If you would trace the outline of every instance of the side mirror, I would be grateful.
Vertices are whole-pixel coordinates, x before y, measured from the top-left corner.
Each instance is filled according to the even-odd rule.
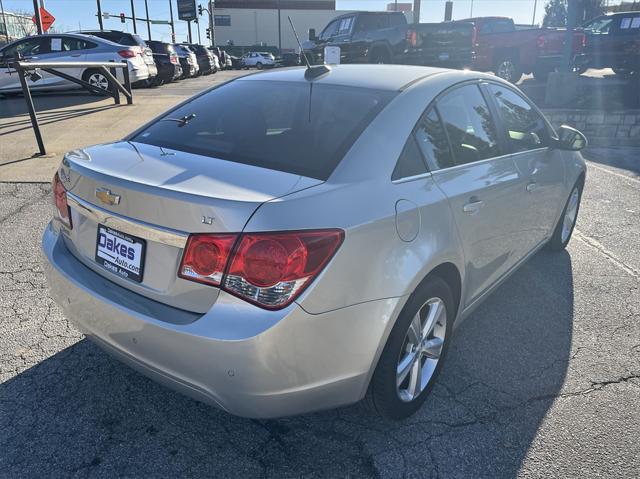
[[[563,124],[557,129],[558,139],[554,139],[552,145],[554,147],[561,150],[574,151],[579,151],[586,147],[588,142],[585,136],[581,132],[576,129]]]
[[[318,41],[317,40],[317,37],[315,28],[310,28],[308,31],[308,37],[309,41],[314,42]]]

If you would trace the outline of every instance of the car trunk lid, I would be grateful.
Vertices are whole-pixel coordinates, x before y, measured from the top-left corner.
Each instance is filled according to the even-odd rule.
[[[120,142],[97,146],[67,154],[58,174],[67,190],[72,213],[73,227],[64,237],[71,252],[88,267],[118,284],[152,299],[189,311],[206,312],[217,299],[217,289],[178,278],[177,272],[185,243],[189,233],[240,233],[254,211],[266,201],[322,183],[323,181],[302,176],[139,143]],[[127,245],[129,240],[136,242],[135,248],[143,248],[139,279],[137,273],[129,276],[109,265],[105,265],[97,254],[99,242],[106,240],[98,232],[105,234],[118,245],[121,239]]]

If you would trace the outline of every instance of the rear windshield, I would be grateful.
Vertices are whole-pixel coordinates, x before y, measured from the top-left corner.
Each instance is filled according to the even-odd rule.
[[[239,80],[222,85],[178,108],[132,138],[133,141],[311,177],[326,180],[358,137],[372,120],[397,92],[330,85],[295,82],[278,82],[254,80],[246,81]],[[184,118],[195,114],[183,127],[180,122],[168,120]]]

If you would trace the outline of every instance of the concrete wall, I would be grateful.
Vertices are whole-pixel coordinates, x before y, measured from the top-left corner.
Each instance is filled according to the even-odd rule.
[[[640,146],[640,110],[615,110],[609,111],[587,110],[557,109],[546,109],[543,111],[554,127],[565,124],[576,128],[585,134],[592,145],[603,145]]]
[[[216,44],[225,45],[228,40],[233,40],[235,45],[249,46],[263,42],[271,46],[278,46],[278,11],[271,9],[235,9],[215,8],[215,15],[229,15],[231,19],[231,26],[215,26]],[[322,10],[286,10],[282,9],[281,14],[282,50],[299,50],[296,41],[286,16],[290,15],[302,43],[308,38],[308,30],[314,27],[319,34],[329,21],[336,17],[350,11]],[[409,12],[407,20],[411,21],[411,16]]]

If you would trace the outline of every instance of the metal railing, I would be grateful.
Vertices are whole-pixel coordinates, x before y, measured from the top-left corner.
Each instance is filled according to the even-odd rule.
[[[50,74],[80,85],[91,93],[112,97],[115,104],[121,104],[120,93],[124,95],[128,105],[133,104],[133,97],[127,61],[117,62],[38,62],[16,61],[9,64],[11,68],[15,69],[20,81],[41,156],[45,155],[46,151],[32,97],[29,85],[26,76],[39,76],[36,70],[41,70]],[[81,68],[98,70],[108,81],[110,87],[106,90],[58,70],[66,68],[76,69]],[[116,69],[122,69],[123,75],[123,85],[117,78]]]

